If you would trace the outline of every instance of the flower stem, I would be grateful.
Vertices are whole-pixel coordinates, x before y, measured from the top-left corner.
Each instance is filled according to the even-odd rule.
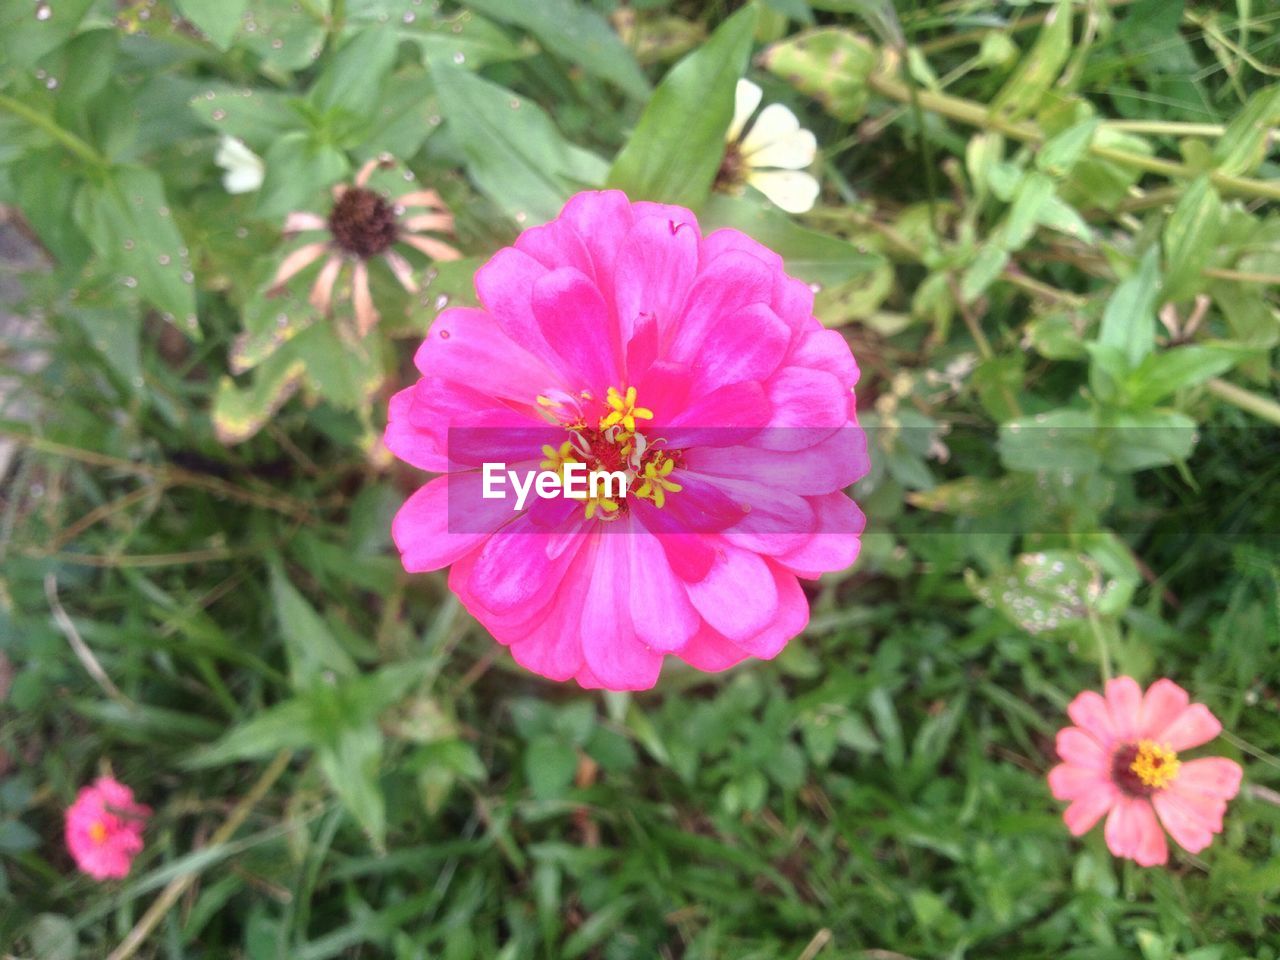
[[[6,110],[47,134],[80,159],[91,165],[101,167],[109,165],[107,159],[82,139],[59,125],[51,118],[21,102],[6,95],[0,94],[0,109]]]
[[[1015,139],[1036,145],[1043,143],[1046,137],[1037,126],[1029,122],[1012,120],[993,113],[987,105],[931,90],[921,90],[916,93],[920,107],[968,125],[1005,134]],[[1091,144],[1089,150],[1093,156],[1137,169],[1173,178],[1193,178],[1201,172],[1184,164],[1132,152]],[[1242,196],[1280,199],[1280,183],[1229,175],[1215,171],[1209,174],[1211,180],[1222,192]],[[899,80],[881,73],[872,73],[868,79],[869,86],[882,95],[903,103],[911,103],[912,89]]]
[[[1206,388],[1216,396],[1264,420],[1280,426],[1280,403],[1240,387],[1219,378],[1212,378],[1206,382]]]

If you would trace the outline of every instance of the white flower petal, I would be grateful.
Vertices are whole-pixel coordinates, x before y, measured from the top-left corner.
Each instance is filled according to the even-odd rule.
[[[820,188],[817,180],[809,173],[789,170],[769,171],[752,170],[748,175],[747,182],[762,193],[776,206],[789,213],[802,213],[811,209],[816,201]]]
[[[735,93],[735,107],[732,121],[726,135],[726,140],[730,142],[737,141],[748,121],[759,105],[762,98],[762,89],[754,83],[746,79],[739,79],[737,85]]]
[[[813,133],[805,129],[798,129],[791,134],[764,146],[752,153],[744,153],[743,160],[749,167],[764,168],[782,168],[795,170],[804,169],[813,163],[816,155],[816,139]]]
[[[215,154],[215,163],[226,171],[223,180],[225,189],[231,193],[252,192],[260,187],[263,179],[264,167],[263,161],[239,139],[224,135]]]
[[[742,141],[742,153],[747,157],[765,147],[794,135],[800,128],[799,122],[794,113],[783,104],[769,104],[760,114]]]

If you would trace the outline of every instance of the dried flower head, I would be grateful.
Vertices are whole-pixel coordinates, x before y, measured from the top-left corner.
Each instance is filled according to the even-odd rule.
[[[333,205],[327,217],[313,212],[301,211],[288,214],[284,227],[286,236],[315,232],[326,232],[328,238],[309,242],[287,255],[273,278],[270,294],[277,295],[292,277],[324,256],[328,256],[310,288],[310,303],[325,314],[331,309],[338,276],[344,264],[352,263],[352,295],[358,332],[365,336],[380,319],[369,288],[369,262],[381,258],[404,289],[412,294],[418,290],[412,266],[395,247],[403,242],[434,260],[455,260],[462,256],[456,248],[427,232],[452,233],[454,218],[435,190],[422,189],[392,198],[367,185],[375,170],[395,165],[387,155],[365,163],[352,183],[333,187]]]

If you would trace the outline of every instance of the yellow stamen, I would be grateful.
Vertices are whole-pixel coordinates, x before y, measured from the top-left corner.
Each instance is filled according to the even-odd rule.
[[[573,455],[573,447],[571,441],[565,441],[560,446],[558,450],[550,445],[543,445],[542,451],[546,459],[541,461],[540,466],[543,470],[555,471],[562,473],[564,465],[568,463],[577,462],[577,458]]]
[[[90,824],[88,832],[91,839],[95,844],[101,844],[106,840],[107,832],[105,825],[102,821],[95,821]]]
[[[604,498],[598,498],[594,499],[588,499],[585,509],[585,515],[586,519],[592,519],[598,507],[602,512],[602,519],[611,519],[611,515],[616,513],[619,509],[619,505],[615,500]]]
[[[1142,740],[1138,745],[1138,750],[1130,768],[1146,786],[1155,789],[1161,789],[1167,786],[1176,778],[1181,764],[1175,752],[1167,746],[1158,744],[1149,740]]]
[[[650,409],[636,406],[637,392],[636,387],[630,386],[623,395],[617,388],[611,387],[607,390],[606,402],[611,411],[600,420],[601,430],[620,424],[629,432],[635,433],[637,419],[652,420],[654,415]]]
[[[666,493],[682,491],[682,485],[668,479],[675,466],[675,462],[660,452],[646,464],[640,478],[641,482],[634,492],[636,496],[651,500],[659,509],[665,505]]]

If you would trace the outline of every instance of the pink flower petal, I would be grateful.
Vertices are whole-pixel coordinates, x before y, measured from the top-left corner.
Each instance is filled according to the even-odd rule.
[[[817,520],[814,532],[803,545],[776,557],[777,563],[801,577],[814,580],[823,573],[845,570],[854,563],[860,551],[860,535],[865,525],[865,517],[852,499],[839,492],[809,498]]]
[[[1051,769],[1048,775],[1048,781],[1052,795],[1059,800],[1074,800],[1091,793],[1108,792],[1114,789],[1108,778],[1099,770],[1065,764],[1058,765]]]
[[[1142,866],[1153,866],[1167,862],[1167,843],[1150,803],[1146,799],[1120,797],[1112,808],[1105,825],[1105,837],[1108,847],[1114,855],[1134,860]]]
[[[545,363],[514,342],[487,312],[469,308],[450,308],[438,316],[415,356],[415,364],[424,376],[438,377],[462,384],[480,393],[533,406],[537,396],[556,389],[566,390],[565,380]]]
[[[650,317],[658,328],[668,328],[679,315],[698,266],[697,233],[687,229],[672,231],[668,218],[649,216],[638,220],[631,229],[618,252],[614,273],[614,292],[617,314],[624,341],[629,341],[642,316]]]
[[[752,304],[769,304],[772,287],[772,278],[766,266],[754,257],[738,252],[729,252],[718,257],[701,270],[686,299],[683,312],[674,325],[668,355],[674,361],[692,362],[701,354],[705,337],[723,316],[740,311]]]
[[[1106,685],[1106,699],[1111,719],[1111,725],[1117,739],[1124,741],[1132,741],[1138,739],[1142,699],[1142,690],[1134,679],[1124,676],[1112,679]]]
[[[1195,792],[1230,800],[1238,793],[1244,772],[1239,764],[1227,758],[1215,757],[1208,757],[1186,761],[1183,761],[1173,785],[1181,792]]]
[[[1068,713],[1072,721],[1080,728],[1086,731],[1100,743],[1109,747],[1117,739],[1107,705],[1103,697],[1095,691],[1084,691],[1077,695],[1068,707]]]
[[[1097,789],[1076,798],[1066,809],[1063,814],[1064,822],[1072,836],[1081,836],[1089,831],[1103,815],[1109,812],[1121,797],[1117,789],[1109,784],[1104,784]]]
[[[1160,741],[1176,751],[1187,750],[1211,741],[1221,732],[1221,724],[1205,705],[1196,703],[1187,707],[1178,714],[1176,718],[1163,729],[1159,736]]]
[[[703,623],[702,628],[676,655],[685,662],[696,669],[705,672],[720,672],[738,664],[750,656],[746,651]]]
[[[621,387],[618,334],[610,313],[596,286],[585,275],[571,268],[560,268],[537,279],[533,289],[533,313],[547,344],[560,361],[557,365],[572,393],[588,387],[597,397],[603,397],[609,387]]]
[[[550,360],[552,356],[533,313],[532,292],[537,281],[551,271],[526,253],[514,248],[504,248],[477,271],[475,278],[476,291],[485,308],[500,328],[512,341],[540,359]]]
[[[479,472],[449,474],[435,478],[415,492],[398,511],[392,525],[392,537],[400,553],[405,569],[410,572],[424,572],[443,568],[485,543],[492,533],[511,521],[513,516],[510,506],[505,501],[482,499],[480,493],[482,478]]]
[[[1056,738],[1056,746],[1059,757],[1066,763],[1097,771],[1109,773],[1110,765],[1110,754],[1092,737],[1079,728],[1069,727],[1059,731]]]
[[[776,583],[768,564],[759,555],[724,545],[706,577],[699,582],[687,585],[688,595],[694,606],[711,627],[737,643],[749,640],[764,630],[778,611],[779,597]]]
[[[593,275],[606,302],[614,303],[614,265],[625,238],[636,218],[645,214],[638,212],[639,204],[632,205],[620,190],[579,193],[567,202],[559,218],[573,229],[585,247],[595,266]]]
[[[1165,742],[1164,732],[1189,704],[1189,696],[1185,690],[1170,680],[1166,679],[1159,679],[1149,687],[1143,699],[1138,733],[1141,738],[1154,740],[1161,743]]]
[[[591,577],[583,607],[580,636],[586,665],[601,685],[610,690],[640,690],[650,688],[657,682],[664,656],[648,647],[636,636],[629,612],[631,580],[627,534],[614,535],[605,533],[594,536],[594,552],[591,558]]]
[[[702,626],[702,620],[687,597],[684,583],[680,581],[668,562],[664,548],[657,537],[645,530],[637,523],[634,530],[609,534],[623,537],[630,549],[629,563],[631,568],[629,607],[637,638],[652,649],[663,652],[677,651],[684,647]]]
[[[782,360],[791,333],[769,307],[763,304],[751,304],[737,313],[727,314],[711,327],[703,344],[702,352],[693,365],[699,390],[712,390],[726,384],[743,381],[762,381],[775,371]]]
[[[1206,825],[1203,818],[1192,813],[1188,806],[1172,790],[1165,790],[1155,795],[1151,801],[1163,826],[1177,843],[1191,854],[1199,853],[1210,844],[1215,833],[1221,831],[1221,813],[1217,818],[1217,829],[1212,828]]]

